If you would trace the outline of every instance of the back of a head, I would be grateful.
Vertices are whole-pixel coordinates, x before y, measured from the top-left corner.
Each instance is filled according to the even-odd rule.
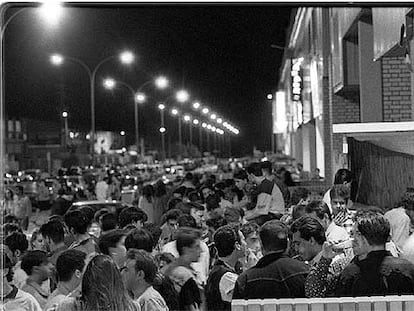
[[[89,226],[92,225],[94,218],[95,213],[95,209],[93,207],[89,206],[82,206],[80,209],[81,212],[83,212],[87,220]]]
[[[179,198],[171,198],[168,202],[167,204],[168,208],[168,210],[176,209],[177,204],[182,202],[183,201]]]
[[[288,245],[288,238],[289,230],[286,224],[278,220],[270,220],[261,226],[259,233],[260,238],[263,248],[264,252],[282,252],[286,250]]]
[[[187,181],[188,181],[192,182],[193,180],[193,174],[191,172],[187,172],[189,173],[186,173],[184,180]]]
[[[103,216],[105,214],[110,212],[107,208],[103,208],[101,209],[96,212],[95,212],[94,216],[94,220],[97,224],[99,221],[101,216]]]
[[[58,279],[58,281],[63,282],[68,282],[72,277],[76,270],[82,272],[85,266],[86,253],[75,249],[71,249],[65,251],[60,254],[57,260],[56,264],[56,268]]]
[[[183,214],[181,215],[180,215],[177,222],[179,227],[186,227],[197,228],[196,220],[191,215],[187,214]]]
[[[261,164],[258,162],[253,162],[255,163],[251,163],[247,168],[247,173],[250,174],[251,174],[257,177],[263,176],[262,170],[261,168]]]
[[[348,184],[334,184],[330,191],[330,196],[331,200],[337,198],[342,198],[346,200],[347,200],[350,198],[351,192],[350,185]]]
[[[341,184],[348,183],[352,182],[354,178],[353,174],[350,170],[346,169],[339,169],[336,173],[334,179],[334,184]]]
[[[191,227],[181,227],[177,230],[176,235],[176,245],[179,255],[182,255],[184,247],[189,247],[193,246],[196,241],[201,238],[201,232],[195,228]]]
[[[333,219],[330,211],[329,208],[325,202],[317,200],[314,200],[307,205],[305,209],[307,214],[315,214],[315,216],[322,220],[324,219],[325,214],[328,215],[329,220]]]
[[[143,227],[152,235],[154,243],[153,247],[157,247],[156,246],[162,233],[162,231],[161,227],[153,223],[147,222],[146,222]]]
[[[390,224],[388,220],[380,213],[372,211],[366,212],[361,212],[356,215],[356,219],[355,221],[356,227],[361,235],[365,237],[370,245],[374,245],[385,246],[390,236]]]
[[[83,212],[79,210],[71,210],[73,211],[68,211],[64,216],[64,220],[69,230],[73,229],[74,233],[77,234],[85,234],[89,225],[89,222],[84,212]]]
[[[140,209],[136,207],[126,207],[120,212],[119,217],[119,227],[122,228],[133,222],[141,221],[143,223],[147,220],[147,216],[145,212],[144,212]]]
[[[137,228],[129,232],[125,240],[125,246],[127,250],[132,249],[141,249],[146,251],[150,253],[153,251],[154,244],[154,240],[152,235],[151,234],[148,230],[142,228],[140,229]]]
[[[268,174],[272,174],[272,163],[269,161],[264,161],[260,163],[261,165],[261,169],[267,173]]]
[[[135,260],[135,271],[143,271],[145,276],[144,275],[144,279],[147,283],[151,284],[153,283],[157,273],[157,265],[155,260],[153,256],[149,253],[145,251],[137,249],[130,249],[127,253],[127,259],[134,260]]]
[[[211,218],[206,221],[206,225],[209,227],[213,228],[215,232],[218,228],[219,228],[225,225],[227,225],[227,221],[226,220],[223,216],[218,215],[215,217]]]
[[[23,253],[28,250],[29,243],[25,234],[20,232],[13,232],[5,238],[5,246],[6,244],[12,253],[13,253],[17,250],[18,250],[22,253]]]
[[[118,224],[117,217],[114,213],[104,213],[100,218],[101,227],[102,231],[107,231],[111,230],[116,229]]]
[[[172,210],[168,210],[164,215],[164,217],[165,221],[172,220],[178,220],[179,216],[182,215],[182,211],[178,209],[170,209]]]
[[[243,216],[243,212],[241,208],[235,207],[226,207],[224,213],[224,217],[226,220],[226,221],[228,224],[233,223],[240,223],[241,220]]]
[[[320,221],[313,217],[309,216],[303,216],[298,219],[292,224],[291,229],[292,233],[298,232],[300,233],[300,237],[308,241],[313,237],[316,242],[321,245],[326,241],[325,230]]]
[[[41,226],[40,228],[40,232],[44,238],[45,237],[50,238],[55,244],[62,243],[64,240],[64,236],[65,232],[64,225],[63,223],[57,220],[51,220],[53,221],[49,221]]]
[[[217,229],[213,236],[214,244],[217,251],[219,257],[226,257],[232,254],[235,248],[235,244],[236,242],[240,243],[240,238],[237,226],[233,225],[226,225]]]
[[[99,237],[98,244],[100,250],[103,254],[108,255],[110,254],[109,248],[115,248],[121,239],[125,236],[126,236],[126,232],[124,230],[120,229],[115,229],[107,232],[103,234]]]
[[[296,205],[297,204],[302,200],[303,200],[307,199],[310,194],[310,192],[308,189],[301,187],[295,188],[291,196],[290,202],[292,205]]]
[[[207,210],[210,211],[220,207],[220,197],[219,199],[218,195],[212,194],[205,199],[206,205]]]
[[[33,268],[37,266],[42,266],[40,265],[45,264],[48,262],[48,258],[46,252],[39,250],[32,250],[34,251],[29,251],[24,255],[22,259],[21,266],[22,270],[25,271],[28,276],[32,276]]]
[[[235,179],[246,180],[246,181],[248,180],[248,176],[246,171],[244,169],[240,169],[240,170],[235,173],[234,172],[233,178]]]

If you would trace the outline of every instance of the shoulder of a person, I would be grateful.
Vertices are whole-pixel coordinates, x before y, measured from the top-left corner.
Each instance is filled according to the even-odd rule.
[[[74,310],[76,305],[79,304],[79,303],[76,298],[70,297],[66,297],[58,303],[56,310],[57,311],[59,311]]]
[[[19,299],[25,301],[25,303],[29,305],[27,310],[34,311],[41,311],[42,309],[40,305],[34,296],[29,293],[25,292],[24,290],[18,289],[16,296],[16,299]]]

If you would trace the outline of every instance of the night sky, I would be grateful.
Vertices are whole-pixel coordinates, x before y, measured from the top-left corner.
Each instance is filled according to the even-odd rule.
[[[133,66],[126,67],[115,60],[105,64],[98,70],[96,88],[96,130],[126,130],[128,142],[133,143],[134,139],[133,101],[130,92],[122,86],[110,92],[101,86],[103,78],[109,76],[126,82],[135,88],[158,74],[162,73],[170,79],[172,88],[168,91],[158,91],[149,87],[144,90],[152,97],[140,108],[140,133],[147,139],[158,139],[159,116],[156,103],[170,95],[173,89],[185,88],[191,94],[191,100],[198,100],[241,130],[232,147],[238,156],[251,153],[254,145],[261,149],[270,150],[271,118],[271,105],[265,96],[276,89],[283,51],[271,48],[271,44],[284,46],[292,8],[275,5],[257,6],[225,5],[169,6],[156,5],[119,7],[101,6],[87,7],[78,7],[67,8],[59,25],[51,27],[43,22],[34,10],[29,10],[16,17],[7,28],[5,35],[6,112],[9,117],[27,117],[60,122],[60,114],[65,108],[69,113],[69,127],[90,130],[89,79],[85,70],[78,65],[67,62],[61,67],[50,65],[49,54],[56,52],[81,59],[92,68],[103,59],[126,49],[134,51],[138,58]],[[177,122],[168,112],[166,116],[166,126],[172,140],[176,140]],[[5,16],[13,13],[15,9],[10,9]],[[194,112],[188,106],[185,111]],[[169,100],[169,108],[174,105]]]

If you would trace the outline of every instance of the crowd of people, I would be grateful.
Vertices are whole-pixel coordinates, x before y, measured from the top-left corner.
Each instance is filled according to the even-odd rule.
[[[251,163],[246,169],[235,170],[233,178],[217,182],[213,175],[199,179],[188,172],[181,184],[171,189],[166,188],[161,181],[154,186],[146,185],[133,206],[114,211],[104,209],[96,210],[93,206],[71,207],[63,212],[54,212],[29,238],[23,231],[25,223],[16,215],[7,215],[2,228],[1,250],[2,266],[2,310],[68,311],[81,310],[147,310],[230,310],[232,299],[299,298],[414,294],[414,237],[411,233],[414,205],[414,194],[408,190],[397,205],[386,212],[377,207],[357,208],[353,202],[354,178],[350,170],[342,169],[336,173],[334,183],[327,192],[316,195],[304,188],[290,188],[287,181],[289,173],[281,168],[274,175],[271,162]],[[98,225],[100,230],[89,233],[92,224]]]

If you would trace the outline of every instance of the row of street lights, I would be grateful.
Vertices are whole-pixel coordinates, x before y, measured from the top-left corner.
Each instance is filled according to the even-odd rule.
[[[90,155],[94,163],[94,144],[96,135],[95,114],[95,96],[96,76],[99,69],[102,65],[114,59],[119,58],[120,63],[124,65],[130,65],[134,62],[135,58],[134,54],[129,51],[125,51],[117,55],[113,55],[103,59],[93,68],[89,67],[85,62],[77,58],[56,54],[50,56],[51,63],[56,66],[62,66],[67,61],[80,65],[86,71],[89,78],[91,119],[90,150]],[[104,79],[104,86],[109,89],[113,89],[118,84],[126,87],[131,93],[133,97],[135,106],[135,136],[137,148],[139,148],[138,104],[145,102],[147,97],[142,91],[145,86],[154,83],[157,89],[164,89],[169,86],[169,82],[166,77],[161,76],[153,80],[149,80],[143,84],[136,90],[127,83],[110,78]],[[167,107],[168,100],[172,100],[173,96],[178,103],[183,104],[189,100],[190,96],[186,90],[180,90],[157,105],[161,114],[161,126],[159,130],[162,135],[162,150],[163,158],[165,158],[165,138],[164,136],[166,131],[164,117],[164,111]],[[48,19],[52,22],[56,22],[62,10],[62,5],[57,1],[47,1],[42,8],[42,12],[47,13]],[[211,120],[224,127],[230,132],[236,135],[239,135],[239,130],[223,120],[214,113],[209,114]],[[182,123],[181,112],[176,108],[171,109],[172,115],[180,115],[178,119],[179,145],[181,149],[182,143]],[[22,8],[12,15],[3,25],[1,29],[1,41],[3,41],[4,33],[11,20],[29,8]],[[195,110],[200,110],[207,118],[210,111],[207,107],[203,107],[199,102],[194,102],[191,107]],[[210,124],[207,128],[207,123],[194,119],[192,124],[200,126],[200,145],[202,140],[201,131],[202,128],[212,129],[216,127]],[[65,122],[65,134],[68,130],[67,125],[68,114],[66,110],[61,114]],[[4,102],[3,83],[4,76],[2,74],[1,79],[1,101]],[[188,115],[184,115],[183,122],[189,122],[193,119]],[[192,130],[190,126],[190,145],[192,142]],[[3,151],[4,144],[3,139],[0,144]],[[217,133],[225,132],[221,129],[217,129]],[[143,148],[141,148],[141,156],[143,156]]]

